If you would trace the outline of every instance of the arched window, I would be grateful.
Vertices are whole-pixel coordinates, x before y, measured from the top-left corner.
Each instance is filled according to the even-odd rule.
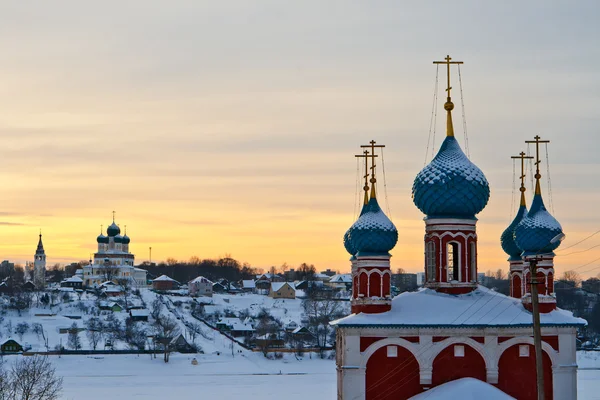
[[[448,281],[453,281],[451,280],[458,281],[459,279],[459,269],[460,271],[459,262],[459,244],[455,242],[449,242],[446,249],[447,251],[447,265]]]
[[[476,263],[477,259],[476,248],[476,243],[471,241],[470,246],[470,259],[471,281],[473,282],[477,282],[477,272]]]
[[[434,282],[436,275],[436,249],[435,242],[429,241],[426,245],[426,280],[429,282]]]

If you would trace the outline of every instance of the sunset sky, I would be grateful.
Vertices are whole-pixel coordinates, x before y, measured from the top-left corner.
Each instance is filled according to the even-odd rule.
[[[389,207],[400,237],[392,258],[392,268],[422,271],[424,223],[411,198],[412,180],[424,165],[436,70],[432,62],[448,55],[465,62],[461,70],[471,158],[487,175],[492,193],[488,206],[479,216],[479,270],[509,268],[498,239],[511,220],[513,166],[510,156],[527,149],[524,142],[537,134],[548,140],[554,211],[567,236],[564,248],[600,229],[600,148],[599,3],[595,1],[561,2],[419,2],[334,0],[272,1],[56,1],[48,2],[0,1],[0,258],[21,262],[32,260],[41,227],[49,265],[87,259],[94,250],[101,223],[106,228],[115,209],[118,223],[127,229],[137,261],[145,261],[152,245],[153,260],[221,257],[226,254],[257,267],[308,262],[322,269],[349,270],[348,256],[342,244],[342,235],[354,221],[357,165],[354,156],[371,138],[387,146],[384,153]],[[600,234],[556,257],[557,273],[574,268],[588,276],[600,273]],[[464,146],[457,79],[453,82],[457,139]],[[437,115],[436,151],[443,137],[444,117]],[[550,200],[544,164],[542,190],[548,207]],[[382,174],[378,192],[385,208]]]

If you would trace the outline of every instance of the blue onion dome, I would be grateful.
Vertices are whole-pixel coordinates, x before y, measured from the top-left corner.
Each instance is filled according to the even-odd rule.
[[[344,240],[343,238],[344,246],[345,248],[348,253],[353,256],[357,254],[357,250],[353,243],[351,239],[351,231],[355,224],[353,224],[346,232],[344,235]],[[364,204],[360,213],[359,217],[363,215],[366,212],[368,208],[368,204]]]
[[[130,242],[130,238],[126,235],[125,234],[122,238],[122,243],[125,244],[129,244]]]
[[[415,178],[413,186],[413,200],[415,205],[425,214],[429,217],[462,218],[474,219],[476,214],[483,210],[487,204],[490,194],[489,184],[482,171],[466,157],[454,136],[447,136],[442,144],[440,149],[434,158]]]
[[[114,242],[117,243],[123,243],[123,235],[122,237],[119,233],[118,235],[114,236]]]
[[[515,231],[518,225],[527,215],[527,210],[526,206],[522,204],[519,208],[517,214],[511,223],[502,234],[500,238],[502,248],[509,256],[509,261],[514,261],[521,260],[521,255],[522,251],[517,245],[515,241]]]
[[[546,209],[541,195],[538,191],[535,195],[530,209],[527,215],[517,226],[515,232],[515,242],[524,255],[529,255],[547,253],[553,252],[560,245],[561,241],[551,242],[557,236],[563,234],[561,225]]]
[[[352,226],[349,231],[349,240],[356,251],[356,255],[383,254],[387,254],[396,245],[398,238],[398,231],[394,225],[381,209],[376,198],[372,197],[369,202],[364,213],[359,218]]]
[[[120,228],[116,225],[114,221],[113,222],[109,227],[108,226],[107,233],[109,237],[113,237],[119,234],[120,234]]]
[[[109,237],[102,234],[100,234],[97,238],[97,243],[109,244]]]

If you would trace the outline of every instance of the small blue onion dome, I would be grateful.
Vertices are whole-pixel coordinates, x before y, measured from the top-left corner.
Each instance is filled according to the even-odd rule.
[[[453,136],[447,136],[442,144],[440,149],[434,158],[415,178],[412,191],[414,204],[425,214],[429,217],[474,218],[476,214],[483,210],[487,204],[490,194],[489,184],[482,171],[468,159]]]
[[[560,239],[553,243],[550,242],[556,237],[563,234],[561,225],[546,209],[543,202],[542,197],[539,193],[536,193],[533,200],[531,207],[527,215],[517,226],[515,230],[515,240],[516,244],[523,253],[523,255],[529,255],[553,252],[561,244]]]
[[[114,236],[114,242],[117,243],[123,243],[123,235],[122,237],[119,233],[119,235]]]
[[[109,227],[108,226],[107,233],[109,237],[113,237],[119,234],[120,234],[120,228],[116,225],[114,221],[113,222]]]
[[[353,243],[351,239],[351,231],[354,226],[354,223],[346,232],[344,235],[344,240],[343,238],[344,246],[345,248],[348,253],[353,256],[357,254],[357,250]],[[367,210],[368,208],[368,204],[364,204],[360,213],[359,217],[363,215]]]
[[[130,242],[130,238],[126,235],[125,234],[122,238],[122,243],[125,244],[129,244]]]
[[[97,238],[97,243],[109,244],[109,237],[102,234],[100,234]]]
[[[527,209],[525,205],[521,205],[518,210],[517,214],[511,223],[502,234],[500,238],[502,248],[509,256],[509,261],[516,261],[521,259],[521,255],[522,251],[517,245],[515,241],[515,231],[518,225],[527,215]]]
[[[352,226],[349,231],[349,240],[356,251],[356,255],[381,254],[387,254],[396,245],[398,238],[398,231],[394,225],[381,209],[376,198],[371,198],[367,206],[365,211]]]

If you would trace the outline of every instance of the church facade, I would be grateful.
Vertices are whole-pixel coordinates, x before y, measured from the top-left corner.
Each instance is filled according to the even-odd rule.
[[[102,232],[97,238],[97,251],[88,265],[83,267],[83,277],[84,285],[88,287],[93,287],[107,281],[112,281],[116,283],[120,281],[126,280],[135,286],[142,287],[147,285],[147,271],[134,266],[135,257],[129,250],[130,238],[127,234],[121,235],[120,227],[116,224],[113,217],[113,223],[107,228],[106,235]]]
[[[530,262],[538,262],[545,398],[557,400],[577,399],[576,330],[587,322],[557,308],[553,288],[553,252],[560,244],[561,226],[544,207],[541,193],[539,166],[536,176],[536,190],[530,211],[521,210],[502,238],[502,247],[510,255],[511,297],[477,285],[478,270],[476,216],[486,207],[490,194],[489,184],[484,174],[464,153],[454,135],[452,120],[453,105],[448,84],[448,96],[444,108],[447,112],[447,134],[436,156],[416,177],[413,186],[413,202],[425,214],[424,251],[425,287],[417,292],[405,292],[392,299],[390,295],[390,252],[396,244],[399,232],[377,203],[375,189],[374,146],[372,150],[371,191],[369,198],[365,187],[365,204],[358,219],[344,235],[344,244],[351,256],[353,282],[352,315],[331,323],[337,327],[336,349],[339,399],[396,400],[407,399],[456,379],[475,378],[499,389],[508,395],[521,400],[537,400],[536,374],[531,307]]]

